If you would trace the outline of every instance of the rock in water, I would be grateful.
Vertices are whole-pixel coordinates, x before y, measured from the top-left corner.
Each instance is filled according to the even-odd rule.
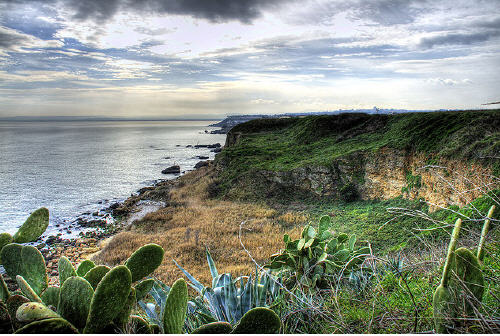
[[[163,174],[179,174],[180,172],[180,167],[179,165],[175,165],[170,167],[169,167],[163,170],[162,171]]]

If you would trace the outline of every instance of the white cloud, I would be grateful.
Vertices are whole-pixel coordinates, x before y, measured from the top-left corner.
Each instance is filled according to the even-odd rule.
[[[20,71],[13,73],[9,73],[5,71],[0,71],[0,80],[7,82],[25,83],[30,82],[52,82],[64,80],[74,80],[83,81],[91,79],[87,75],[79,73],[71,73],[64,71]]]

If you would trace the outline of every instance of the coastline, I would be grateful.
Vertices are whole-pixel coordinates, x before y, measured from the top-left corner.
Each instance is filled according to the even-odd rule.
[[[202,160],[192,169],[183,171],[170,179],[157,179],[150,185],[141,188],[122,201],[113,203],[109,206],[102,208],[94,213],[82,213],[76,216],[76,220],[67,228],[58,228],[59,233],[36,241],[32,244],[37,247],[45,258],[49,279],[49,285],[56,285],[59,280],[58,261],[61,256],[66,256],[75,267],[85,259],[93,260],[105,248],[115,235],[126,230],[132,226],[135,221],[140,220],[147,215],[169,205],[164,200],[169,191],[179,184],[180,178],[186,174],[211,164],[212,160]],[[62,238],[60,233],[70,229],[86,229],[78,232],[78,237],[68,238]],[[216,153],[220,152],[221,146],[211,145],[193,145],[213,151],[214,146],[219,149]],[[8,287],[15,287],[15,281],[6,280]]]

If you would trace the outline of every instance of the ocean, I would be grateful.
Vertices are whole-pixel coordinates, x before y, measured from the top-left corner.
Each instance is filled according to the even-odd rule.
[[[190,145],[219,143],[224,146],[225,135],[217,134],[207,134],[203,131],[214,129],[207,126],[212,121],[112,121],[106,122],[94,121],[66,122],[0,122],[0,232],[14,233],[31,212],[43,206],[50,210],[50,223],[46,235],[60,231],[55,226],[63,227],[74,221],[79,214],[95,212],[117,202],[122,201],[142,187],[151,185],[158,180],[175,178],[175,175],[165,175],[160,172],[173,164],[180,165],[182,171],[192,170],[195,164],[201,160],[195,156],[203,155],[213,159],[215,154],[206,148],[186,147]],[[75,236],[77,231],[62,236],[67,237]]]

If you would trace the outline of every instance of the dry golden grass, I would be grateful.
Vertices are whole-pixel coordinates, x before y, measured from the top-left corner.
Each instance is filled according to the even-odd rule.
[[[182,206],[164,208],[147,215],[139,221],[135,222],[132,229],[118,234],[111,241],[96,258],[96,261],[112,265],[124,262],[134,250],[147,243],[157,243],[165,249],[165,255],[163,263],[156,271],[154,275],[169,285],[184,274],[173,264],[172,258],[204,284],[211,284],[211,278],[205,255],[205,245],[209,248],[218,268],[219,272],[230,272],[235,276],[252,273],[256,268],[241,246],[238,237],[240,225],[244,220],[242,239],[246,247],[257,261],[262,263],[271,255],[283,248],[283,234],[288,233],[294,236],[298,236],[303,223],[307,221],[307,217],[301,213],[289,212],[283,214],[276,210],[264,205],[208,199],[206,189],[212,181],[213,172],[209,169],[199,169],[183,176],[180,180],[178,186],[170,192],[170,200]]]

